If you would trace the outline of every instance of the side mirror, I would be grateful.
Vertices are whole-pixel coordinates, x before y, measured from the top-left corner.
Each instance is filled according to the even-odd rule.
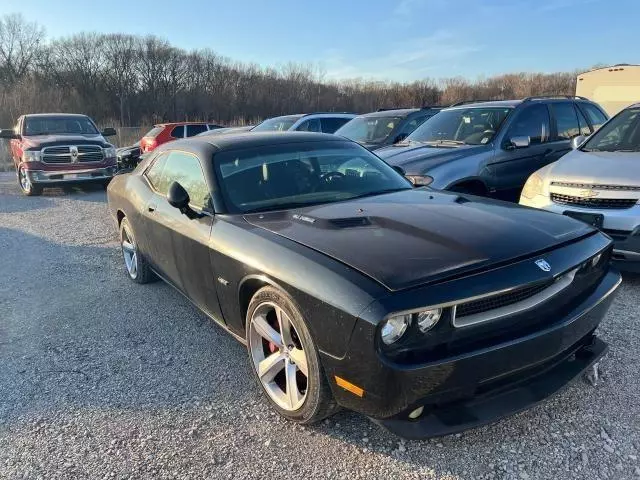
[[[515,149],[526,148],[530,146],[530,137],[528,136],[515,136],[510,139],[510,146]]]
[[[575,150],[587,139],[587,136],[582,135],[578,135],[580,136],[573,137],[570,142],[571,147],[574,151]]]
[[[0,138],[9,139],[16,139],[20,138],[20,135],[16,133],[13,129],[0,129]]]
[[[115,129],[116,128],[108,127],[104,129],[101,134],[105,137],[118,135]]]
[[[406,133],[401,133],[394,138],[393,143],[394,144],[400,143],[408,137],[408,134]]]
[[[404,177],[406,174],[405,170],[401,167],[397,165],[392,165],[391,167],[398,173]]]
[[[169,204],[173,207],[179,209],[183,214],[185,209],[189,208],[190,197],[188,193],[180,183],[174,181],[170,186],[167,195],[167,199]]]

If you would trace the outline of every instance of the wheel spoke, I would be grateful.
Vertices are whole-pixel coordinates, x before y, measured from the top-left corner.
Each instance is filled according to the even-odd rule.
[[[293,340],[291,334],[292,325],[288,316],[280,307],[275,309],[280,329],[282,340],[284,346],[289,346],[293,345]]]
[[[126,240],[123,240],[122,243],[122,248],[126,251],[131,253],[135,252],[135,248],[133,244]]]
[[[258,364],[258,375],[263,382],[271,382],[276,375],[285,367],[285,356],[279,352],[275,352],[267,357]]]
[[[131,267],[130,272],[132,275],[136,275],[137,273],[137,255],[135,252],[132,254],[131,261]]]
[[[308,378],[308,368],[306,356],[304,351],[295,347],[294,349],[289,351],[289,355],[291,359],[295,364],[295,366]]]
[[[296,375],[297,367],[291,363],[287,360],[285,363],[286,387],[286,392],[289,404],[291,409],[295,409],[301,398],[301,395],[298,389]]]
[[[253,324],[256,331],[260,336],[266,340],[275,344],[276,346],[281,347],[283,346],[281,335],[273,328],[269,324],[264,316],[258,316],[253,319]]]

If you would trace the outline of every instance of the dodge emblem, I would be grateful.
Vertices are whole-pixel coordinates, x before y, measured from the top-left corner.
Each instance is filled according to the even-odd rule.
[[[542,271],[547,272],[551,271],[551,267],[549,263],[545,260],[543,259],[539,259],[535,261],[535,263]]]
[[[78,158],[78,147],[76,146],[72,146],[68,148],[70,149],[71,162],[77,162]]]

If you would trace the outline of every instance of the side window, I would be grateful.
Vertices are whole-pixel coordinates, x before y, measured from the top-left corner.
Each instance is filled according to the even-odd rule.
[[[329,117],[319,119],[322,127],[321,131],[325,133],[333,133],[342,126],[350,120],[349,118]]]
[[[191,154],[179,151],[171,151],[167,158],[165,167],[162,174],[161,187],[159,191],[166,194],[170,185],[175,181],[179,182],[188,192],[190,199],[190,204],[200,209],[204,209],[208,205],[210,194],[209,188],[206,183],[199,159],[195,156]]]
[[[594,129],[594,131],[599,129],[607,120],[606,116],[595,106],[591,104],[587,103],[581,103],[580,107],[581,106],[584,110]]]
[[[578,116],[579,125],[580,129],[580,135],[589,136],[591,133],[588,123],[585,118],[583,114],[579,108],[576,108],[576,112]]]
[[[183,138],[184,136],[184,125],[180,125],[173,128],[170,134],[171,137],[176,138]]]
[[[310,119],[304,122],[296,129],[297,131],[320,132],[322,131],[321,128],[320,120],[316,118],[317,119]]]
[[[540,144],[548,141],[550,133],[550,118],[547,106],[543,104],[538,104],[526,108],[518,113],[510,127],[506,138],[510,139],[514,137],[522,136],[529,137],[531,144]]]
[[[563,103],[555,103],[552,105],[557,125],[557,137],[561,140],[570,139],[580,134],[580,129],[576,112],[572,104],[568,102]]]
[[[203,132],[207,131],[207,126],[204,124],[196,124],[192,125],[187,125],[186,128],[186,135],[187,137],[191,137]]]
[[[156,158],[148,169],[145,173],[146,178],[151,184],[154,189],[161,193],[166,194],[166,190],[162,191],[160,188],[162,185],[162,175],[163,171],[168,155],[165,151]]]

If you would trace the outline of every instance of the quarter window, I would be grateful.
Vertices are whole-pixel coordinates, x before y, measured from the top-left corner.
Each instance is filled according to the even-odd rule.
[[[584,136],[588,136],[592,133],[585,118],[583,114],[578,107],[577,109],[576,107],[576,112],[578,116],[579,125],[580,129],[580,134]]]
[[[173,128],[170,134],[171,137],[176,138],[183,138],[184,136],[184,125],[180,125]]]
[[[191,137],[203,132],[207,131],[207,126],[203,124],[195,124],[191,125],[187,125],[186,128],[186,135],[187,137]]]
[[[585,111],[594,129],[595,130],[599,129],[607,120],[606,116],[595,106],[591,104],[587,103],[581,103],[581,106]]]
[[[507,135],[507,139],[522,136],[529,137],[531,144],[540,144],[549,141],[550,123],[550,118],[547,106],[543,104],[538,104],[526,108],[519,113],[510,127]]]
[[[557,137],[561,140],[570,139],[580,134],[580,129],[576,112],[573,105],[567,102],[568,103],[557,103],[553,104],[553,109],[557,125]]]
[[[160,192],[160,189],[163,170],[168,156],[169,155],[165,152],[157,157],[154,161],[150,168],[146,171],[145,175],[147,179],[154,189]],[[167,193],[165,192],[161,192],[162,193]]]
[[[207,207],[209,202],[210,192],[204,177],[200,162],[196,156],[185,152],[177,151],[170,151],[163,170],[158,192],[166,195],[171,184],[177,181],[185,188],[189,195],[191,205],[200,209]]]

